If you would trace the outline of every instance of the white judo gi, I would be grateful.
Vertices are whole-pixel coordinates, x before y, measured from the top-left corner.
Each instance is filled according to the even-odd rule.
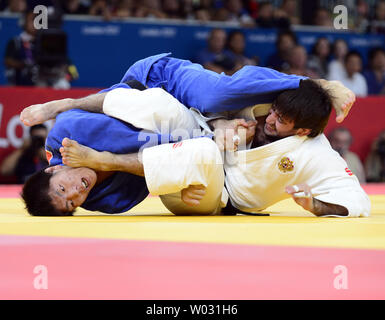
[[[285,191],[285,186],[307,183],[311,188],[315,198],[324,202],[340,205],[348,209],[349,217],[370,216],[370,200],[360,185],[357,178],[352,174],[344,160],[331,147],[325,136],[322,134],[314,138],[291,136],[257,148],[237,151],[232,161],[223,163],[218,149],[213,141],[208,138],[193,139],[174,144],[166,144],[143,149],[143,161],[146,183],[151,194],[158,195],[173,194],[161,197],[165,205],[173,212],[209,213],[219,213],[220,209],[226,205],[228,195],[233,206],[245,212],[254,212],[262,210],[277,202],[290,197]],[[199,131],[199,125],[209,130],[203,121],[208,120],[194,110],[190,111],[176,99],[161,89],[156,88],[143,91],[132,89],[114,89],[106,95],[103,106],[103,112],[142,129],[163,133],[166,122],[170,133],[183,127],[191,137]],[[200,206],[191,208],[180,200],[180,190],[194,184],[202,184],[207,187],[206,194]],[[232,112],[232,116],[236,118],[254,119],[267,114],[270,106],[265,104],[243,109],[238,112]],[[227,176],[223,177],[223,167]]]

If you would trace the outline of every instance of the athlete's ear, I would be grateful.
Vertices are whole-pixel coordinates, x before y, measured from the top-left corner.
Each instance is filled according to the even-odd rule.
[[[49,167],[44,170],[47,173],[54,173],[61,170],[65,168],[64,166],[60,165],[57,165]]]
[[[299,128],[301,129],[298,129],[296,134],[299,136],[306,136],[310,134],[311,133],[311,129],[303,128]]]

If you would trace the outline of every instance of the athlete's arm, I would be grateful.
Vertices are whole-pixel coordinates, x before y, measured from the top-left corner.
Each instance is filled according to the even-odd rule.
[[[340,205],[328,203],[319,200],[313,197],[310,187],[306,184],[300,184],[292,186],[286,186],[286,192],[291,195],[295,202],[306,210],[311,212],[317,216],[333,215],[340,216],[348,216],[348,209]]]

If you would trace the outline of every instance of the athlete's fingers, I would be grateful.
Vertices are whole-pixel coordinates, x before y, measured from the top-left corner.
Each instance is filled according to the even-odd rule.
[[[234,119],[234,129],[236,129],[240,126],[245,127],[243,128],[247,128],[249,125],[245,119]]]
[[[190,197],[189,198],[201,200],[204,196],[206,193],[206,187],[202,185],[190,185],[186,190],[186,196]]]
[[[188,205],[193,206],[199,205],[201,200],[202,200],[206,192],[206,187],[203,185],[190,185],[190,186],[186,188],[181,191],[181,197],[182,201]]]
[[[304,183],[302,184],[301,184],[286,186],[285,191],[292,196],[292,197],[295,202],[306,210],[311,211],[313,208],[313,196],[311,192],[311,187]]]
[[[200,204],[200,201],[195,199],[185,198],[184,200],[182,197],[183,202],[188,205],[191,206],[196,206]]]
[[[186,194],[186,198],[194,200],[202,200],[204,196],[205,195],[201,195],[194,193],[189,192],[189,193]]]
[[[189,187],[190,189],[199,190],[204,190],[208,189],[202,184],[198,184],[200,185],[190,185]]]
[[[305,196],[312,196],[311,190],[310,186],[304,183],[301,184],[293,185],[286,186],[285,190],[288,194],[293,195],[294,195],[301,192],[304,193]]]

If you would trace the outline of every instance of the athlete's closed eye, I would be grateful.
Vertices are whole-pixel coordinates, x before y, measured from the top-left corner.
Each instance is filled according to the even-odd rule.
[[[65,188],[61,185],[59,185],[60,190],[63,192],[65,192]]]

